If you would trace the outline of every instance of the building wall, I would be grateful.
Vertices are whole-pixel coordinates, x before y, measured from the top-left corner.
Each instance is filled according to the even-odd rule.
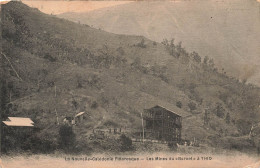
[[[145,124],[145,130],[146,138],[151,138],[160,140],[171,141],[180,141],[181,137],[181,117],[169,111],[158,108],[153,108],[144,111],[145,115],[144,114]]]

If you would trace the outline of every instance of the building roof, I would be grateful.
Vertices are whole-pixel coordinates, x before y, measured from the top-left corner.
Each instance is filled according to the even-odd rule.
[[[34,122],[29,118],[15,117],[8,117],[9,121],[4,121],[2,122],[8,126],[26,126],[33,127],[34,125],[33,126]]]
[[[74,116],[77,117],[84,114],[86,112],[79,112],[79,113]]]
[[[154,105],[148,106],[147,110],[148,109],[159,107],[171,112],[177,115],[185,118],[186,117],[191,116],[189,115],[192,115],[187,112],[176,106],[169,103],[161,102],[157,102],[157,104],[152,104]]]

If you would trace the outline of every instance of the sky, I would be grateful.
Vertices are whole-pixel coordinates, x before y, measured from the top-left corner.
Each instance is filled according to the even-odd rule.
[[[55,15],[68,12],[87,12],[103,8],[110,7],[123,4],[129,3],[132,1],[30,1],[26,0],[26,1],[23,0],[21,1],[31,7],[37,8],[41,11],[48,14],[53,14]]]

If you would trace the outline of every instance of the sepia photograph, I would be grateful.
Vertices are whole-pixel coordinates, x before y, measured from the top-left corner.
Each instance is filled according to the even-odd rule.
[[[209,168],[260,168],[260,0],[152,0],[136,1],[121,0],[117,1],[29,0],[5,1],[1,0],[0,51],[0,168]]]

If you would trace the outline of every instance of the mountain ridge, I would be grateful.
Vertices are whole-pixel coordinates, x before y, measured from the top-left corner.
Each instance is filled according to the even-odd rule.
[[[259,2],[254,2],[236,1],[230,4],[228,1],[218,2],[211,2],[207,1],[198,3],[197,2],[139,2],[121,5],[109,8],[101,9],[85,13],[61,14],[57,17],[65,18],[74,21],[79,21],[84,24],[93,25],[94,27],[103,29],[106,31],[121,34],[133,34],[137,33],[155,41],[160,42],[165,38],[174,38],[178,41],[182,41],[189,52],[196,51],[202,55],[212,57],[220,69],[225,68],[228,73],[242,80],[247,79],[255,84],[259,85],[259,76],[257,72],[259,71],[258,58],[259,52],[258,47],[260,43],[257,37],[260,36],[258,29],[260,25],[259,19]],[[131,18],[137,20],[137,24],[130,22]],[[118,17],[123,18],[117,22]]]

